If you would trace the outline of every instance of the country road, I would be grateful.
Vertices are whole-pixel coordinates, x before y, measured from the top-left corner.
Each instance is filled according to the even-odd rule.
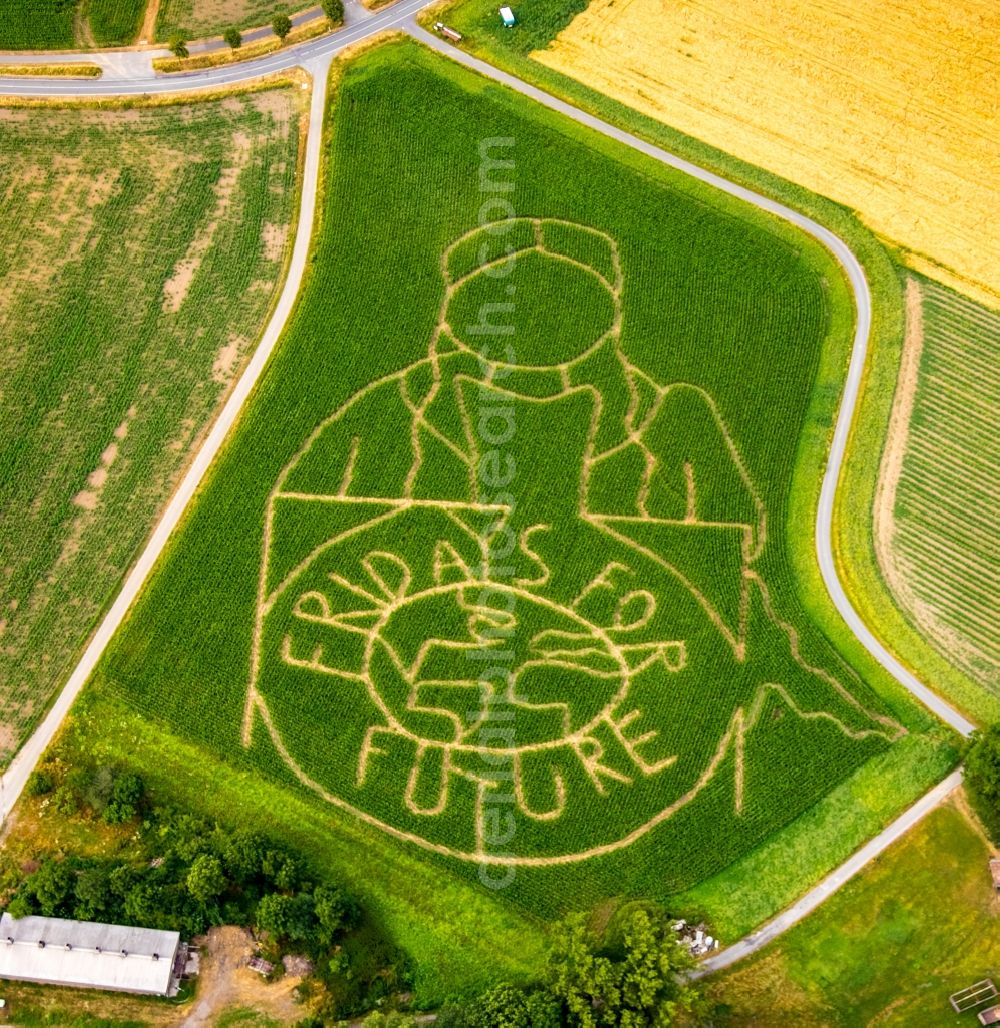
[[[718,970],[728,967],[762,948],[803,919],[886,849],[953,793],[962,784],[961,770],[954,772],[932,789],[875,837],[790,906],[760,927],[732,945],[700,962],[692,977],[699,978]]]
[[[820,241],[841,264],[854,292],[857,316],[852,355],[823,482],[815,532],[815,546],[824,582],[840,615],[868,652],[923,704],[964,737],[976,727],[920,681],[883,646],[853,608],[838,577],[832,547],[832,521],[837,488],[866,359],[872,317],[870,292],[863,268],[846,243],[829,230],[799,212],[693,164],[570,105],[528,83],[467,54],[420,28],[413,17],[428,0],[403,0],[376,14],[369,13],[354,0],[348,0],[342,29],[253,61],[171,77],[156,76],[151,59],[162,51],[138,50],[113,52],[18,56],[17,63],[94,60],[105,70],[101,80],[33,79],[0,76],[0,96],[78,98],[172,93],[229,86],[300,66],[312,75],[313,85],[301,204],[290,266],[278,303],[257,348],[123,586],[50,711],[0,779],[0,825],[13,809],[30,775],[141,590],[252,391],[278,341],[291,312],[306,268],[318,189],[328,69],[332,58],[345,47],[388,29],[404,29],[417,40],[476,71],[600,133],[789,222]],[[703,963],[703,973],[725,966],[758,949],[807,914],[957,787],[961,775],[958,771],[928,793],[806,895],[759,930]],[[17,55],[0,55],[1,62]]]
[[[334,55],[348,46],[388,29],[402,28],[414,14],[427,5],[428,0],[402,0],[377,13],[368,12],[357,0],[345,0],[345,25],[334,32],[259,58],[221,67],[164,76],[152,71],[153,57],[170,56],[166,50],[135,50],[88,53],[84,51],[26,55],[0,54],[0,62],[35,63],[70,63],[85,60],[100,64],[104,76],[96,80],[49,79],[0,76],[0,96],[37,97],[90,97],[165,94],[198,89],[222,88],[299,67],[309,70],[327,66]],[[192,53],[199,49],[192,44]]]

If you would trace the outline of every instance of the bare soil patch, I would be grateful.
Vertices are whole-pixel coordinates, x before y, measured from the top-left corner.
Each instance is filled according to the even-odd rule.
[[[294,1002],[293,991],[302,979],[288,975],[270,984],[246,965],[255,952],[254,940],[246,929],[230,926],[212,928],[202,946],[199,979],[194,1007],[181,1023],[182,1028],[205,1028],[215,1023],[219,1015],[229,1008],[247,1008],[285,1023],[292,1023],[303,1016],[303,1009]]]
[[[183,303],[205,255],[210,248],[220,224],[228,214],[240,176],[247,165],[252,149],[252,138],[244,131],[235,131],[232,136],[230,152],[232,163],[223,170],[216,185],[217,203],[212,218],[191,242],[184,257],[176,266],[173,274],[164,285],[163,309],[165,313],[176,313]]]
[[[247,344],[247,339],[232,334],[224,347],[220,349],[217,355],[212,371],[213,380],[221,384],[229,383],[239,360],[240,354]]]
[[[17,733],[9,726],[0,721],[0,760],[9,758],[13,753],[18,741]]]
[[[288,238],[289,224],[282,225],[266,224],[263,230],[264,251],[266,259],[273,261],[280,261],[284,253]]]
[[[161,4],[161,0],[149,0],[138,38],[140,44],[151,43],[155,40],[155,35],[156,23]]]

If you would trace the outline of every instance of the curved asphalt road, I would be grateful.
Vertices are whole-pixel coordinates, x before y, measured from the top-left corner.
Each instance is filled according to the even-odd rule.
[[[355,0],[346,0],[344,26],[337,31],[256,59],[220,67],[166,76],[155,73],[152,68],[152,58],[169,55],[166,50],[139,50],[89,53],[83,52],[17,56],[12,54],[0,55],[5,63],[64,63],[84,60],[99,64],[103,70],[102,78],[95,80],[0,76],[0,96],[37,97],[93,97],[175,93],[180,91],[226,87],[298,67],[312,69],[328,63],[336,53],[350,45],[387,29],[400,28],[418,11],[427,5],[428,0],[402,0],[377,13],[370,13]]]
[[[164,51],[124,51],[112,53],[17,56],[18,63],[93,59],[105,69],[102,80],[30,79],[0,76],[0,96],[92,97],[150,94],[225,87],[299,66],[310,72],[314,80],[299,221],[287,278],[276,308],[259,345],[117,597],[50,711],[0,779],[0,824],[10,813],[37,763],[147,579],[271,355],[293,307],[306,266],[317,195],[328,67],[333,56],[345,47],[389,28],[403,28],[425,45],[609,137],[797,226],[827,247],[843,267],[855,294],[857,317],[852,356],[822,488],[814,540],[823,578],[834,604],[855,635],[880,664],[925,705],[964,737],[975,727],[907,670],[874,636],[851,605],[837,576],[830,537],[835,495],[865,363],[871,323],[871,296],[862,266],[844,242],[826,228],[793,209],[699,167],[564,102],[519,79],[457,49],[416,25],[412,18],[428,0],[404,0],[375,15],[349,0],[342,30],[253,61],[177,76],[156,76],[150,60]],[[755,951],[802,918],[955,789],[961,781],[960,772],[954,772],[792,906],[757,931],[701,964],[699,975],[729,965]]]

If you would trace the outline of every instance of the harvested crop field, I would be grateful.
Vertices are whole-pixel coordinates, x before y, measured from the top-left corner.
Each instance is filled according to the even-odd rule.
[[[1000,529],[996,516],[1000,470],[1000,379],[995,362],[1000,339],[1000,315],[930,280],[913,278],[908,284],[908,329],[889,438],[883,460],[875,520],[876,548],[885,581],[908,616],[946,657],[994,695],[1000,697],[1000,617],[996,606],[1000,587]]]
[[[0,497],[0,763],[5,763],[64,680],[100,614],[118,587],[218,404],[252,349],[282,276],[284,247],[273,245],[292,218],[297,163],[299,94],[287,88],[184,106],[121,109],[22,107],[0,110]]]
[[[850,340],[850,294],[829,255],[798,232],[405,43],[383,46],[346,68],[331,125],[329,176],[312,271],[291,325],[241,423],[135,609],[95,673],[95,690],[131,707],[156,726],[308,796],[337,823],[347,819],[478,880],[477,864],[517,869],[518,886],[551,910],[628,890],[658,896],[696,883],[750,851],[903,736],[910,708],[890,709],[835,652],[797,600],[784,535],[799,436],[811,418],[827,424],[837,387],[813,393],[822,349]],[[516,175],[516,214],[500,220],[482,214],[492,180]],[[507,315],[502,342],[483,340],[483,312]],[[516,822],[515,835],[499,841],[493,797]],[[506,674],[476,670],[491,658],[510,661]],[[498,185],[486,210],[504,210],[508,192]],[[498,763],[509,769],[506,786],[491,777]]]
[[[913,4],[898,0],[880,4],[765,1],[750,6],[737,0],[686,0],[682,2],[594,0],[551,44],[533,55],[537,60],[683,132],[853,208],[878,233],[907,250],[910,264],[995,307],[1000,301],[1000,238],[992,213],[1000,204],[1000,161],[995,128],[1000,112],[1000,9],[989,0]]]
[[[157,39],[164,40],[174,33],[179,32],[192,39],[221,34],[226,28],[233,27],[241,29],[269,24],[274,14],[289,13],[305,5],[285,4],[278,0],[161,0],[156,31]]]

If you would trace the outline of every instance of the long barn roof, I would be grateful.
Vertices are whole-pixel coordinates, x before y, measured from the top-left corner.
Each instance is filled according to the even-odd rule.
[[[150,929],[31,916],[16,920],[6,913],[0,919],[0,978],[162,995],[166,995],[170,988],[174,961],[180,942],[179,933]]]

